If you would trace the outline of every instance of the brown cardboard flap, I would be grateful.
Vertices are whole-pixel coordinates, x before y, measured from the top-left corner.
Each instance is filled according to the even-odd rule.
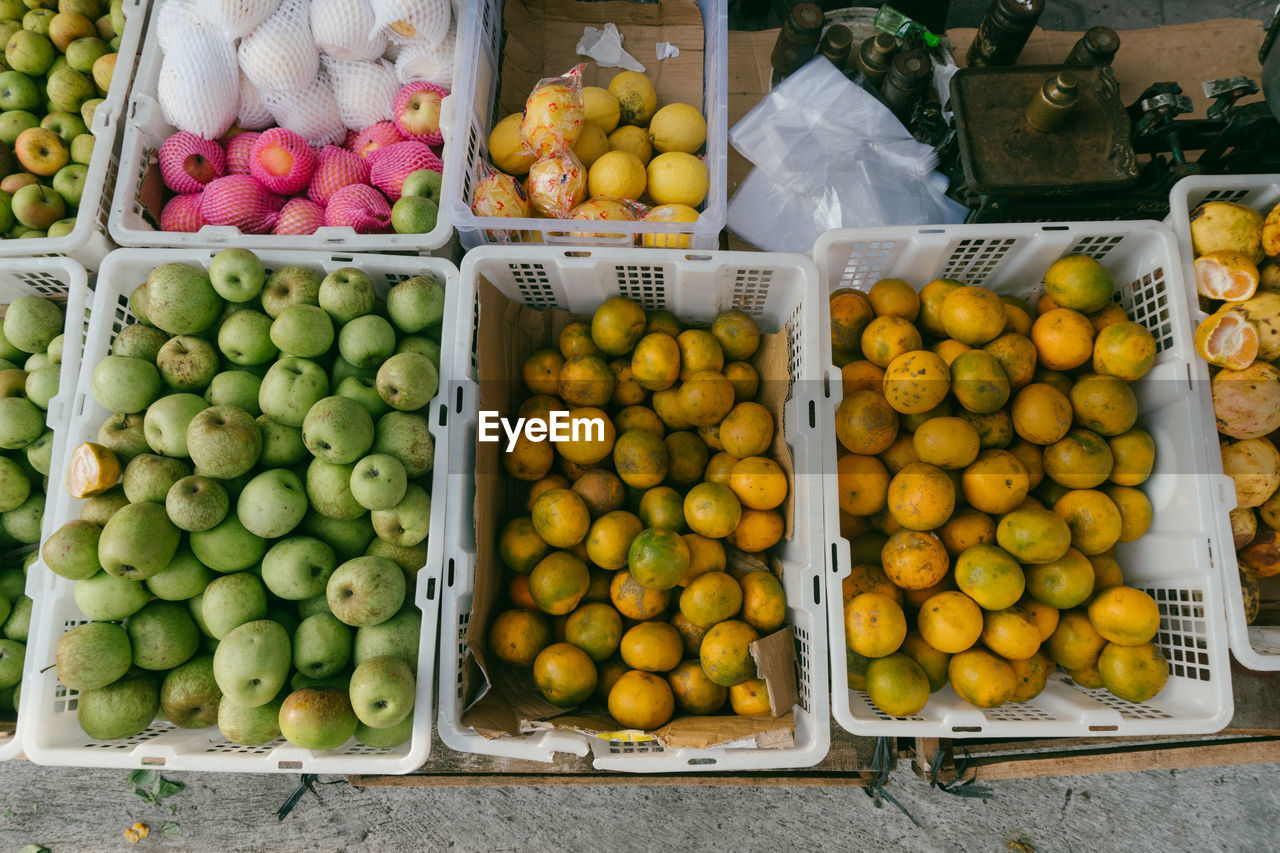
[[[540,79],[563,75],[578,63],[586,62],[582,84],[604,87],[622,68],[601,68],[575,50],[586,26],[599,27],[612,21],[623,38],[623,48],[643,65],[656,90],[660,106],[677,101],[703,108],[704,40],[701,10],[693,0],[663,0],[659,3],[607,2],[577,2],[573,0],[513,0],[505,4],[504,25],[508,34],[503,51],[502,72],[498,98],[499,118],[521,111],[530,92]],[[678,47],[681,55],[661,61],[656,60],[655,44],[665,41]]]
[[[766,680],[772,716],[777,717],[784,712],[789,712],[798,700],[797,679],[797,665],[793,630],[790,625],[751,644],[749,650],[757,668],[758,676]]]

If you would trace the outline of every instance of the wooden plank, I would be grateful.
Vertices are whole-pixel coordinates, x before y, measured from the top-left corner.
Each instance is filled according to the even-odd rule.
[[[970,761],[970,776],[980,781],[1132,772],[1140,770],[1162,770],[1269,763],[1280,761],[1280,739],[1251,739],[1219,743],[1190,743],[1179,746],[1155,745],[1091,751],[1067,755],[1026,757],[1013,760],[979,758]]]
[[[468,787],[570,785],[592,786],[697,787],[762,786],[814,787],[819,786],[848,787],[867,787],[873,774],[856,772],[844,773],[798,771],[782,773],[722,774],[669,774],[665,775],[606,773],[543,775],[529,774],[453,775],[348,776],[349,785],[368,787]]]

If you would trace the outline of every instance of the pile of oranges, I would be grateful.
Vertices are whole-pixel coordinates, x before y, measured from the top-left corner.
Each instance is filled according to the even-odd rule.
[[[715,714],[728,704],[737,715],[769,714],[769,694],[748,650],[752,642],[783,627],[787,610],[783,586],[763,560],[744,557],[771,549],[784,535],[788,475],[771,455],[777,426],[770,410],[756,401],[761,377],[752,361],[763,340],[752,318],[736,309],[719,314],[709,328],[687,328],[669,311],[646,312],[631,299],[608,299],[587,322],[570,322],[559,334],[556,347],[535,351],[522,366],[528,396],[519,408],[519,417],[549,420],[553,412],[567,411],[571,423],[603,422],[603,431],[565,441],[534,441],[523,434],[502,458],[508,475],[528,485],[523,514],[506,521],[497,544],[499,557],[510,571],[507,593],[510,607],[493,621],[488,638],[493,655],[510,666],[530,669],[535,686],[549,702],[566,708],[601,699],[621,727],[652,731],[676,714]]]
[[[834,357],[842,369],[844,398],[837,412],[838,488],[842,534],[851,540],[852,571],[843,586],[849,684],[891,717],[915,715],[947,683],[966,701],[986,709],[1039,695],[1057,664],[1082,688],[1105,688],[1127,701],[1144,702],[1162,690],[1168,665],[1153,639],[1161,622],[1157,603],[1145,592],[1125,585],[1115,545],[1139,539],[1151,524],[1152,506],[1140,487],[1153,470],[1156,449],[1150,434],[1135,428],[1139,407],[1130,385],[1153,367],[1156,341],[1115,302],[1112,276],[1094,259],[1074,253],[1055,262],[1045,275],[1045,292],[1035,309],[1021,300],[947,279],[933,280],[918,292],[904,280],[882,279],[867,291],[836,290],[830,304]]]

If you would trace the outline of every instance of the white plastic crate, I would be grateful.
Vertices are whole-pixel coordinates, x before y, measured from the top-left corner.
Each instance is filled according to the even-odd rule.
[[[108,219],[112,201],[111,188],[115,186],[120,152],[118,135],[121,117],[133,79],[150,0],[125,0],[124,11],[127,23],[120,47],[110,89],[103,104],[95,111],[93,126],[89,129],[97,139],[86,175],[83,193],[72,232],[61,237],[49,237],[24,240],[0,240],[0,257],[65,256],[72,258],[90,270],[95,270],[113,246],[108,237]]]
[[[1155,640],[1169,660],[1169,682],[1159,695],[1145,703],[1129,703],[1105,691],[1080,688],[1061,672],[1054,673],[1043,693],[1028,703],[1011,703],[985,711],[960,699],[949,685],[933,695],[921,713],[905,719],[884,715],[860,692],[848,688],[841,580],[850,573],[849,545],[836,527],[827,529],[834,561],[827,574],[834,716],[843,727],[857,735],[965,738],[1166,735],[1217,732],[1229,722],[1233,710],[1226,628],[1222,610],[1221,570],[1231,551],[1229,531],[1224,542],[1218,516],[1226,517],[1226,478],[1211,469],[1205,447],[1215,448],[1207,386],[1193,349],[1188,305],[1175,240],[1167,228],[1153,222],[1103,222],[1095,223],[967,225],[932,227],[850,229],[827,232],[815,245],[815,256],[827,293],[843,286],[865,290],[882,277],[903,278],[919,288],[934,278],[946,277],[1035,300],[1042,289],[1044,271],[1063,254],[1082,251],[1105,264],[1115,279],[1119,304],[1155,336],[1158,354],[1154,368],[1134,385],[1140,410],[1138,423],[1156,442],[1156,467],[1143,488],[1153,504],[1154,520],[1148,533],[1136,542],[1118,545],[1117,557],[1128,584],[1149,592],[1158,604],[1162,620]],[[835,438],[830,430],[823,433],[829,503],[836,503]],[[831,423],[840,398],[840,374],[833,372],[824,423]]]
[[[67,395],[61,392],[73,388],[87,319],[87,276],[83,267],[73,260],[63,257],[20,259],[0,259],[0,305],[6,306],[15,300],[25,296],[65,298],[64,348],[59,381],[60,392],[50,402],[46,416],[46,424],[55,431],[53,450],[55,460],[64,435],[62,413]],[[27,717],[19,713],[15,733],[0,738],[0,762],[22,754],[22,733],[27,724]],[[42,527],[42,537],[50,532],[50,515],[46,513]],[[23,558],[31,548],[26,546],[12,553]],[[29,575],[26,595],[33,596],[33,585]],[[24,665],[24,681],[30,669]],[[36,630],[33,615],[32,634]]]
[[[1199,307],[1194,278],[1194,259],[1190,235],[1189,214],[1197,205],[1209,201],[1227,201],[1239,203],[1261,211],[1264,216],[1280,201],[1280,175],[1238,175],[1234,176],[1193,176],[1182,179],[1171,189],[1169,222],[1177,238],[1191,312],[1189,321],[1191,330],[1206,316]],[[1234,490],[1228,482],[1225,507],[1219,519],[1223,540],[1227,544],[1222,561],[1222,580],[1226,598],[1225,604],[1231,651],[1241,664],[1252,670],[1265,671],[1280,671],[1280,626],[1250,626],[1245,623],[1243,597],[1238,574],[1238,561],[1232,543],[1228,511],[1236,506]],[[1280,580],[1260,579],[1266,598],[1280,596]],[[1211,469],[1221,474],[1221,461],[1216,440],[1208,443]],[[1208,386],[1208,366],[1191,352],[1198,364],[1201,380]],[[1216,429],[1216,422],[1210,404],[1208,414],[1210,436]]]
[[[126,768],[165,767],[175,770],[308,773],[407,773],[419,767],[429,754],[441,560],[444,536],[438,534],[445,520],[446,466],[449,450],[442,397],[436,397],[425,411],[435,442],[437,465],[433,474],[431,522],[426,566],[418,573],[414,601],[422,614],[413,739],[391,750],[367,747],[352,740],[337,750],[318,752],[293,746],[282,739],[254,747],[227,743],[216,728],[182,729],[160,720],[135,737],[116,741],[95,740],[82,733],[75,715],[77,692],[59,683],[54,665],[55,645],[63,633],[86,620],[73,599],[74,582],[54,574],[39,561],[32,567],[27,590],[34,600],[33,631],[27,654],[23,698],[27,714],[22,739],[27,757],[40,764]],[[45,518],[46,535],[80,514],[81,501],[73,499],[61,485],[71,448],[94,437],[109,412],[93,398],[90,385],[93,366],[106,356],[118,332],[134,320],[128,309],[128,296],[160,263],[189,262],[207,268],[217,251],[196,249],[121,249],[110,254],[99,273],[88,332],[73,365],[69,350],[62,367],[66,394],[65,426],[50,478],[53,484]],[[299,264],[327,272],[354,265],[371,275],[380,296],[396,283],[419,274],[431,274],[451,293],[457,286],[457,270],[448,262],[437,258],[285,251],[257,252],[268,271],[287,264]],[[447,323],[443,346],[451,344]]]
[[[163,57],[154,25],[149,28],[142,50],[132,97],[120,122],[123,126],[119,180],[115,182],[108,227],[113,240],[121,246],[205,248],[236,246],[252,250],[271,249],[298,251],[393,252],[411,254],[429,254],[448,246],[454,232],[442,199],[435,229],[425,234],[359,234],[349,227],[322,227],[311,235],[292,236],[244,234],[234,226],[206,226],[196,233],[160,231],[150,223],[142,197],[162,186],[157,163],[157,150],[177,129],[167,123],[157,98],[158,81]],[[458,28],[452,92],[458,89],[461,53],[465,37],[466,0],[452,0]],[[442,108],[441,129],[445,139],[444,161],[447,180],[449,153],[456,135],[448,118],[452,110]],[[156,10],[164,3],[177,0],[156,0]]]
[[[826,303],[818,293],[812,261],[802,256],[715,252],[694,255],[670,250],[578,249],[493,246],[473,250],[464,257],[459,287],[449,293],[445,316],[458,318],[458,335],[443,357],[449,386],[451,460],[441,628],[439,731],[444,744],[458,751],[550,762],[557,751],[583,755],[591,748],[597,769],[645,773],[773,769],[813,766],[829,749],[829,697],[824,669],[827,652],[822,577],[824,568],[821,459],[815,434],[815,392],[829,357],[817,331],[828,327]],[[794,537],[777,548],[788,605],[788,622],[794,629],[798,678],[794,747],[784,748],[665,749],[657,741],[623,742],[558,730],[488,740],[463,724],[462,669],[469,655],[464,643],[472,607],[476,550],[474,513],[478,390],[474,339],[480,317],[476,287],[482,276],[508,298],[538,309],[558,308],[586,315],[612,296],[629,297],[648,309],[667,309],[685,321],[709,322],[716,313],[735,307],[752,315],[765,333],[787,329],[791,386],[782,424],[795,465]]]
[[[710,188],[696,223],[608,222],[609,235],[599,236],[599,222],[532,218],[480,217],[471,210],[473,190],[489,160],[488,137],[494,123],[502,55],[504,0],[476,0],[468,5],[468,38],[457,63],[463,77],[453,105],[456,142],[447,152],[443,200],[464,249],[492,243],[535,243],[631,247],[639,244],[644,235],[655,234],[674,238],[668,245],[677,246],[679,238],[688,238],[688,249],[716,249],[719,245],[719,236],[727,217],[727,147],[728,51],[727,0],[697,0],[703,16],[704,43],[703,112],[707,122],[706,157]],[[662,65],[651,54],[637,57],[651,74]]]

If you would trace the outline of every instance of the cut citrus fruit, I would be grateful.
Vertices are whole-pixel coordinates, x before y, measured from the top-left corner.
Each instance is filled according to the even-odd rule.
[[[1224,309],[1208,317],[1199,324],[1194,339],[1196,349],[1200,356],[1211,364],[1236,370],[1241,370],[1251,365],[1258,355],[1259,339],[1257,329],[1245,318],[1233,310]]]
[[[1208,253],[1196,259],[1194,264],[1197,288],[1200,295],[1213,299],[1240,301],[1250,299],[1257,290],[1259,275],[1257,267],[1251,259],[1235,251],[1223,250]]]
[[[67,488],[70,495],[77,499],[84,499],[102,494],[116,484],[121,475],[121,468],[118,460],[112,450],[100,444],[84,442],[73,450],[67,473]]]

